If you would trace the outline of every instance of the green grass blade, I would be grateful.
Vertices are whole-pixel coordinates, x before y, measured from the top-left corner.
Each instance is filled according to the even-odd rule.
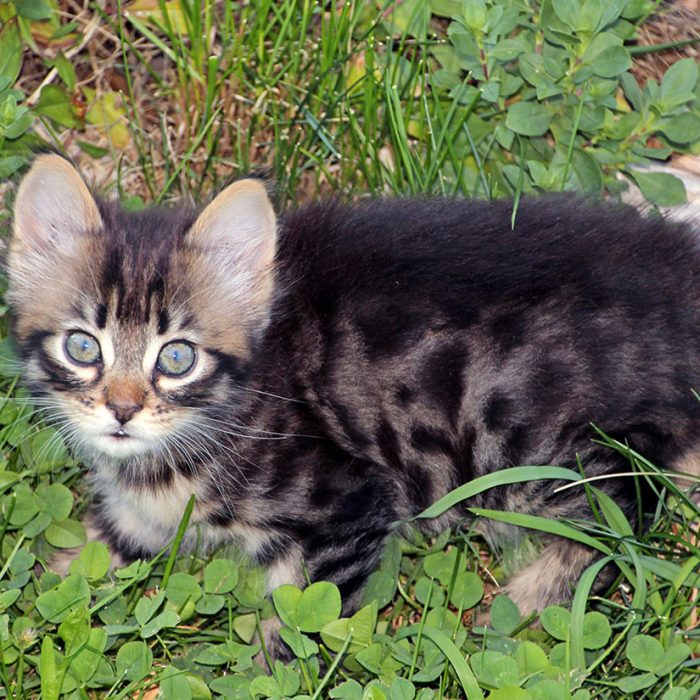
[[[569,469],[555,466],[520,466],[501,470],[497,472],[479,477],[455,489],[441,498],[431,506],[414,517],[418,519],[436,518],[459,503],[482,492],[495,487],[535,480],[555,480],[578,481],[582,478],[580,474]]]
[[[445,633],[429,625],[422,626],[415,624],[401,630],[396,634],[396,640],[421,634],[439,647],[452,666],[466,696],[467,700],[483,700],[484,698],[476,679],[463,654]]]
[[[566,538],[579,542],[607,555],[611,554],[611,548],[603,543],[568,524],[533,515],[492,510],[480,508],[469,508],[468,510],[475,515],[500,522],[543,532],[548,534]]]

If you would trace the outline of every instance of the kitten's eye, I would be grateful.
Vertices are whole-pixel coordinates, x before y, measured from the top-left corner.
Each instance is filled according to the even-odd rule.
[[[67,335],[64,344],[65,352],[71,360],[80,365],[91,365],[101,361],[101,352],[99,343],[94,337],[86,333],[76,331]]]
[[[157,369],[167,376],[181,376],[188,372],[193,366],[195,362],[195,350],[190,344],[183,341],[177,341],[166,344],[160,351],[157,361]]]

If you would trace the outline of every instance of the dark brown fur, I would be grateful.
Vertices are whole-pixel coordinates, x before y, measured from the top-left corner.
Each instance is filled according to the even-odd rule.
[[[84,412],[128,427],[146,414],[155,431],[178,425],[169,451],[158,447],[133,456],[105,456],[88,439],[73,438],[93,465],[94,521],[101,535],[124,560],[151,555],[170,542],[190,492],[198,496],[192,527],[200,527],[206,546],[232,539],[268,570],[270,586],[303,582],[302,562],[312,579],[330,579],[339,585],[348,611],[354,607],[392,529],[458,485],[507,466],[553,464],[574,467],[579,458],[589,476],[609,475],[629,468],[618,454],[593,442],[591,423],[629,443],[657,464],[696,470],[700,405],[691,390],[700,387],[700,251],[696,234],[688,226],[640,216],[628,208],[592,205],[568,195],[523,201],[511,231],[511,203],[450,200],[374,200],[351,206],[326,202],[283,214],[275,244],[274,229],[259,237],[252,254],[238,231],[266,199],[260,185],[226,191],[202,212],[183,210],[126,213],[115,203],[99,202],[56,240],[24,232],[29,187],[21,194],[10,266],[10,295],[29,388],[62,421],[62,402],[79,395]],[[534,565],[514,578],[508,590],[525,611],[564,600],[593,555],[577,544],[552,540]],[[541,481],[486,491],[469,504],[560,518],[591,517],[582,487],[555,494],[553,482]],[[54,341],[77,316],[93,334],[108,333],[116,356],[83,377],[61,358]],[[142,366],[153,342],[194,333],[202,375],[179,385]],[[48,258],[64,259],[71,282],[67,288],[20,271]],[[634,519],[634,483],[620,477],[597,482]],[[59,180],[73,177],[54,161],[36,164]],[[436,525],[443,526],[464,516],[457,508]],[[229,273],[212,286],[213,275],[224,261]],[[127,420],[107,403],[130,404]],[[513,536],[509,530],[487,527],[489,537]],[[176,424],[184,410],[195,425]],[[275,264],[265,262],[270,244]]]

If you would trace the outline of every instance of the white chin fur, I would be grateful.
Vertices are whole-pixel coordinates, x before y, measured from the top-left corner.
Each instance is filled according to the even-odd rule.
[[[141,456],[153,451],[153,444],[149,441],[136,437],[131,436],[123,438],[117,438],[110,435],[95,437],[90,440],[90,446],[94,452],[113,459],[126,459]]]

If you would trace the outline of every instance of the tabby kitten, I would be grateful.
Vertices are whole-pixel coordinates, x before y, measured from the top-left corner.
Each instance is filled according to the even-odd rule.
[[[700,405],[691,390],[700,388],[700,248],[697,235],[686,225],[644,218],[624,207],[595,207],[570,196],[523,201],[511,231],[511,203],[450,200],[380,199],[349,206],[327,201],[284,213],[278,222],[262,182],[244,179],[229,186],[202,209],[149,209],[135,214],[93,196],[74,168],[58,155],[39,156],[18,190],[10,255],[8,298],[29,389],[90,468],[92,535],[108,543],[118,562],[150,556],[170,543],[191,493],[197,498],[184,548],[232,541],[267,570],[269,590],[284,583],[303,585],[306,576],[334,581],[342,592],[346,612],[354,609],[390,530],[460,484],[503,467],[523,464],[576,466],[577,454],[590,477],[629,470],[622,457],[592,441],[591,421],[662,465],[699,472]],[[594,555],[575,542],[551,539],[535,562],[512,579],[507,590],[525,613],[565,599]],[[557,517],[586,517],[590,510],[582,487],[555,494],[550,480],[488,491],[474,498],[470,505]],[[634,480],[620,478],[597,481],[633,518]],[[434,525],[442,527],[464,516],[458,507]],[[485,523],[487,537],[513,534]]]

